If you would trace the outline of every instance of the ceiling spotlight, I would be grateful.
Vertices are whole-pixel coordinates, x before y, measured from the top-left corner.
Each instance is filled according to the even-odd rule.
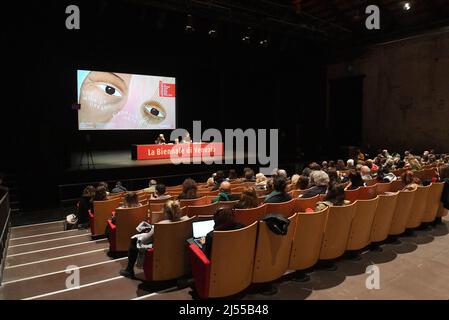
[[[213,26],[213,28],[212,26],[208,32],[209,37],[214,39],[217,38],[218,34],[217,26]]]
[[[188,14],[187,17],[187,22],[185,28],[185,32],[188,33],[193,33],[195,30],[193,26],[193,16],[190,14]]]
[[[251,41],[252,30],[251,27],[248,27],[246,34],[242,37],[242,41],[246,44],[249,44]]]
[[[259,43],[262,47],[267,48],[269,44],[269,41],[266,39],[264,39],[259,42]]]
[[[403,5],[403,9],[407,11],[411,9],[411,3],[409,2],[405,2]]]

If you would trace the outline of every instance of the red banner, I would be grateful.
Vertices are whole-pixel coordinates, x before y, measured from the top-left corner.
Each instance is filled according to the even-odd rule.
[[[224,152],[224,144],[220,142],[213,142],[211,143],[199,143],[177,144],[146,145],[137,145],[137,160],[149,160],[160,159],[181,158],[188,158],[209,157],[223,156]]]
[[[176,93],[175,87],[176,88],[175,84],[165,83],[161,81],[159,83],[159,96],[162,97],[175,97]]]

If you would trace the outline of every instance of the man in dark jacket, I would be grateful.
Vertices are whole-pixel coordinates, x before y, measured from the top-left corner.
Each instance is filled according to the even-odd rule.
[[[292,199],[290,195],[285,191],[287,186],[287,180],[282,176],[277,175],[273,177],[273,181],[274,191],[267,196],[265,200],[265,203],[280,203],[289,201]]]
[[[305,193],[300,196],[302,198],[311,198],[317,195],[326,193],[329,183],[329,178],[328,174],[323,171],[315,171],[311,179],[313,179],[314,180],[310,182],[314,184],[313,188],[308,189]]]

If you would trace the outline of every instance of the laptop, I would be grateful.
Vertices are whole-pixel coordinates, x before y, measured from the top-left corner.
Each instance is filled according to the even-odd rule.
[[[196,244],[201,248],[202,246],[201,241],[200,243],[201,238],[205,237],[209,232],[213,231],[214,227],[214,220],[207,220],[205,221],[195,222],[192,224],[193,230],[193,239]]]

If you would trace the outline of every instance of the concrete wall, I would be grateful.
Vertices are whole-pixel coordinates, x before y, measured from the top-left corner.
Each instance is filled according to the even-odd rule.
[[[363,127],[363,134],[364,142],[381,147],[385,146],[399,150],[410,149],[425,149],[433,147],[439,152],[449,152],[449,33],[428,36],[387,44],[372,47],[354,61],[328,66],[328,79],[332,79],[354,75],[365,75],[364,88]]]

